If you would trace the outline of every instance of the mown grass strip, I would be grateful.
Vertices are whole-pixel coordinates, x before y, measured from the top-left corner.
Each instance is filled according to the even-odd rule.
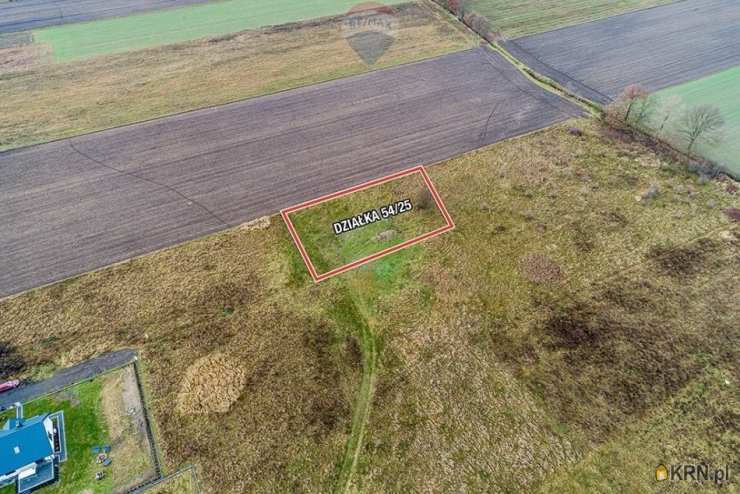
[[[514,2],[507,0],[471,0],[469,4],[470,9],[486,17],[491,23],[493,28],[512,38],[548,31],[655,6],[667,4],[674,0],[623,0],[619,1],[605,0],[529,0]]]
[[[55,61],[66,61],[135,50],[225,34],[272,25],[276,25],[341,14],[357,4],[356,0],[311,0],[299,2],[292,0],[274,0],[267,2],[256,0],[228,0],[219,2],[84,23],[59,26],[33,31],[36,42],[51,45]],[[398,0],[389,0],[385,4],[399,4]]]

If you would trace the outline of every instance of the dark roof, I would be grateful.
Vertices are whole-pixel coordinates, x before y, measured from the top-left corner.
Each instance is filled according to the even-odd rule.
[[[52,445],[47,435],[43,422],[49,415],[42,415],[23,420],[22,426],[0,430],[0,475],[11,473],[21,467],[45,458],[53,453]]]

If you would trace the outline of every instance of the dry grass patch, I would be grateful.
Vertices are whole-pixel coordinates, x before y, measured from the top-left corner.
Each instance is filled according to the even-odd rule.
[[[559,266],[546,256],[542,254],[533,253],[523,256],[520,260],[520,270],[523,276],[528,280],[535,283],[541,283],[554,282],[560,279],[562,274]]]
[[[721,483],[707,482],[700,484],[692,482],[674,482],[671,492],[691,493],[696,492],[736,492],[738,483],[732,474],[738,467],[736,452],[739,446],[738,413],[740,406],[735,388],[737,384],[734,376],[725,371],[710,369],[696,377],[694,381],[678,392],[676,396],[658,407],[644,418],[628,425],[623,433],[588,453],[578,462],[556,473],[543,484],[537,492],[558,494],[564,492],[575,494],[597,492],[666,492],[665,486],[655,482],[655,467],[659,464],[704,464],[713,469],[730,467],[730,479]]]
[[[667,405],[672,417],[681,414],[670,402],[708,373],[737,374],[740,311],[735,301],[740,295],[740,252],[734,238],[735,227],[721,211],[739,200],[720,182],[703,183],[638,143],[617,141],[604,137],[598,123],[577,121],[463,156],[429,170],[458,226],[454,232],[426,245],[424,255],[411,267],[404,294],[383,306],[384,356],[376,403],[357,487],[359,492],[489,490],[508,492],[531,491],[608,442],[622,440],[631,424]],[[621,492],[619,478],[631,475],[630,465],[604,455],[599,467],[615,469],[601,486],[603,492]],[[705,458],[721,464],[737,438],[728,427],[717,448],[705,450]],[[633,195],[653,183],[661,191],[649,202],[637,203]],[[575,124],[584,131],[579,137],[566,130]],[[674,454],[687,444],[673,440]],[[700,417],[702,404],[691,411]],[[577,476],[568,485],[581,485]]]
[[[193,363],[187,370],[178,395],[176,410],[181,414],[226,413],[240,397],[247,379],[247,371],[239,365],[239,362],[229,356],[217,353],[206,356]]]
[[[48,51],[44,46],[38,45],[24,45],[7,48],[0,48],[0,78],[6,73],[30,70],[35,66],[50,62],[50,55]]]
[[[139,349],[146,367],[145,381],[165,468],[171,471],[186,463],[199,465],[205,492],[327,491],[334,477],[335,463],[342,455],[360,371],[351,327],[332,318],[327,309],[336,298],[333,286],[318,288],[292,274],[291,266],[302,263],[281,223],[259,230],[236,229],[0,302],[0,341],[12,340],[15,346],[6,350],[26,364],[7,377],[28,375],[41,355],[48,364],[66,366],[115,348],[130,347]],[[54,338],[44,345],[37,344],[53,328]],[[213,411],[203,400],[217,400]],[[174,410],[179,401],[184,413]]]
[[[193,470],[188,470],[158,484],[152,488],[145,491],[148,494],[194,494],[198,493],[196,479]]]
[[[116,479],[118,485],[129,488],[155,477],[151,446],[145,425],[144,410],[137,383],[134,366],[130,365],[121,370],[102,377],[101,408],[106,420],[110,441],[112,462],[106,473]]]
[[[462,490],[473,492],[513,492],[531,488],[542,474],[575,458],[574,446],[556,433],[547,412],[535,395],[517,381],[508,368],[492,355],[485,342],[492,323],[462,309],[445,320],[432,317],[418,321],[417,331],[408,328],[403,336],[404,346],[394,342],[387,352],[370,423],[370,433],[364,450],[360,477],[355,486],[357,492],[458,492]]]

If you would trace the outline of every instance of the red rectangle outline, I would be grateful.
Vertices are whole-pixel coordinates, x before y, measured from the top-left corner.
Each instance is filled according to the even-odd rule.
[[[314,282],[318,283],[406,248],[443,234],[454,229],[455,225],[447,209],[424,167],[420,165],[415,167],[336,192],[283,209],[280,213],[288,228],[290,234],[303,259]],[[351,263],[321,274],[317,272],[289,216],[292,213],[341,197],[416,173],[420,173],[446,223],[445,226],[360,259]]]

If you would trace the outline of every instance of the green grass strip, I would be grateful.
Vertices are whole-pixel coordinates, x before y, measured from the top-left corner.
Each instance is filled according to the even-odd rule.
[[[670,3],[675,0],[521,0],[517,1],[505,0],[471,0],[467,3],[468,8],[486,17],[492,24],[494,28],[513,38],[539,33],[609,17],[656,6]]]
[[[224,1],[110,19],[51,27],[34,31],[35,42],[49,45],[53,51],[55,61],[67,61],[108,54],[118,53],[224,34],[262,27],[342,14],[357,4],[357,0],[226,0]],[[391,0],[385,4],[397,4],[403,2]]]

